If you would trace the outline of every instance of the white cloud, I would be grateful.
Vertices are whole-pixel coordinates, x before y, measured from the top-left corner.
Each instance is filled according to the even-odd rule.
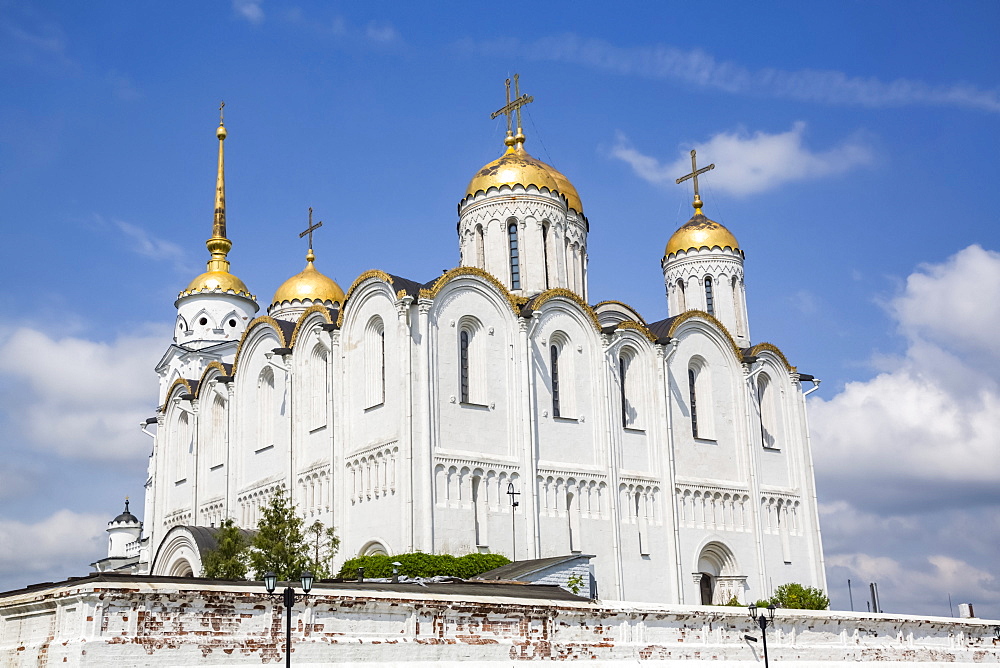
[[[257,24],[261,23],[264,19],[264,13],[261,6],[263,0],[233,0],[233,8],[237,15],[246,20],[252,23]]]
[[[913,486],[913,496],[948,496],[955,484],[988,486],[1000,479],[1000,460],[997,453],[997,430],[1000,425],[1000,387],[993,372],[1000,368],[1000,352],[993,342],[1000,323],[1000,254],[971,245],[940,264],[923,266],[908,278],[903,292],[886,305],[909,344],[903,358],[882,363],[891,367],[867,381],[848,383],[841,393],[826,401],[818,399],[810,403],[817,464],[826,474],[855,480],[892,479]]]
[[[1000,582],[992,572],[1000,545],[1000,461],[997,434],[1000,423],[1000,386],[996,379],[1000,364],[1000,351],[993,341],[1000,328],[1000,254],[972,245],[939,263],[922,266],[908,277],[900,292],[884,305],[908,343],[905,352],[897,358],[878,360],[883,370],[870,380],[849,383],[831,400],[810,399],[810,415],[824,535],[830,576],[875,581],[892,592],[894,610],[946,614],[948,593],[1000,616],[996,603]]]
[[[740,196],[772,190],[788,182],[812,179],[839,174],[872,161],[872,151],[856,138],[849,139],[826,151],[812,152],[803,143],[806,124],[800,121],[795,123],[789,131],[775,134],[758,131],[751,135],[744,131],[718,133],[705,142],[693,146],[702,159],[700,166],[715,163],[720,165],[710,174],[712,188]],[[619,133],[610,154],[627,163],[640,178],[657,185],[674,185],[676,178],[690,172],[690,147],[679,149],[677,158],[667,165],[634,149],[624,135]]]
[[[155,409],[156,389],[152,368],[162,352],[163,334],[120,336],[110,344],[73,337],[54,338],[41,330],[23,327],[12,331],[0,345],[0,380],[5,398],[0,410],[4,422],[30,444],[44,450],[73,458],[130,460],[148,449],[149,444],[138,428],[138,423]]]
[[[528,43],[515,39],[505,39],[479,43],[464,41],[461,46],[488,53],[516,53],[520,56],[539,60],[571,63],[624,75],[677,81],[735,94],[745,94],[832,104],[880,108],[913,105],[950,106],[1000,112],[1000,90],[981,90],[972,84],[949,82],[941,86],[906,78],[886,82],[873,77],[854,77],[842,72],[830,70],[784,70],[773,68],[751,70],[733,62],[720,62],[700,49],[686,50],[664,45],[649,47],[619,47],[599,39],[586,39],[569,33],[561,36],[550,36]]]
[[[64,579],[68,575],[83,575],[87,567],[80,557],[95,559],[107,554],[103,534],[109,518],[93,514],[85,514],[62,509],[39,522],[33,524],[12,520],[0,520],[0,582],[11,583],[3,588],[20,586],[46,578]]]

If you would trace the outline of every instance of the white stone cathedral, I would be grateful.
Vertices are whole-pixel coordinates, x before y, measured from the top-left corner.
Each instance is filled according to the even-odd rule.
[[[142,525],[127,511],[111,522],[107,566],[161,575],[200,575],[202,553],[224,518],[251,529],[274,490],[284,487],[307,520],[335,526],[342,541],[340,559],[364,554],[497,552],[518,560],[573,554],[589,554],[602,598],[693,604],[757,600],[785,581],[826,588],[803,384],[819,382],[797,371],[774,344],[752,342],[744,290],[744,253],[730,231],[703,215],[695,178],[695,215],[669,238],[662,261],[668,317],[648,320],[621,301],[588,302],[588,222],[579,194],[565,176],[527,153],[518,110],[524,96],[507,105],[506,151],[475,174],[457,206],[460,265],[423,284],[374,269],[359,276],[346,292],[316,269],[311,247],[305,269],[279,287],[263,315],[246,285],[229,270],[222,150],[227,131],[220,122],[216,208],[207,269],[179,294],[174,338],[157,367],[160,407],[143,429],[154,436]]]

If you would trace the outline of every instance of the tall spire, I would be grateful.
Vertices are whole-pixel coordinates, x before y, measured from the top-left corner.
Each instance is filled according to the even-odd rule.
[[[205,244],[212,256],[207,264],[207,271],[229,271],[229,263],[227,255],[233,243],[226,237],[225,198],[224,155],[224,141],[228,135],[224,126],[223,113],[225,103],[221,102],[220,107],[220,123],[216,133],[219,140],[217,178],[213,227],[212,236]]]

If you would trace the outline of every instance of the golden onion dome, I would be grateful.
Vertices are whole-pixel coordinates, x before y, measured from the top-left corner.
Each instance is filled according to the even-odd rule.
[[[287,280],[278,288],[272,300],[272,306],[287,302],[299,301],[300,302],[311,301],[315,303],[332,302],[343,304],[345,297],[345,293],[337,283],[317,270],[314,265],[315,255],[310,251],[307,257],[307,265],[303,271]]]
[[[565,197],[569,208],[573,209],[579,213],[583,213],[582,204],[580,197],[576,189],[564,175],[553,167],[546,165],[551,174],[556,182],[556,190]]]
[[[706,217],[698,210],[695,215],[672,235],[665,248],[665,257],[677,252],[703,248],[729,248],[733,250],[739,250],[738,243],[733,234],[724,226]]]
[[[254,299],[247,287],[238,277],[226,271],[215,270],[203,273],[195,278],[179,296],[183,296],[203,292],[232,292],[238,295]]]
[[[521,147],[508,146],[504,154],[499,158],[484,166],[472,179],[466,192],[469,196],[481,191],[486,192],[492,187],[512,186],[517,185],[534,186],[540,189],[544,187],[551,191],[558,190],[557,183],[550,170],[549,166],[531,156]]]

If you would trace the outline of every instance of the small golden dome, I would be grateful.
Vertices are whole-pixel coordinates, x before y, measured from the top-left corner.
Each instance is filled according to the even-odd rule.
[[[534,158],[521,148],[517,149],[510,145],[502,156],[483,167],[471,181],[467,190],[469,196],[481,191],[486,192],[492,187],[521,185],[526,187],[533,185],[540,189],[544,187],[552,191],[558,189],[557,184],[546,164]]]
[[[179,296],[183,296],[206,291],[232,292],[253,299],[246,286],[238,277],[226,271],[208,271],[196,277]]]
[[[302,302],[309,300],[315,303],[332,302],[343,304],[345,297],[345,293],[337,283],[317,270],[313,264],[314,257],[311,252],[307,257],[307,265],[303,271],[285,281],[277,290],[272,300],[272,306],[287,302],[297,301]]]
[[[693,249],[718,247],[739,250],[738,243],[733,234],[722,225],[709,219],[699,212],[673,234],[666,245],[665,256],[669,256],[674,253]]]

